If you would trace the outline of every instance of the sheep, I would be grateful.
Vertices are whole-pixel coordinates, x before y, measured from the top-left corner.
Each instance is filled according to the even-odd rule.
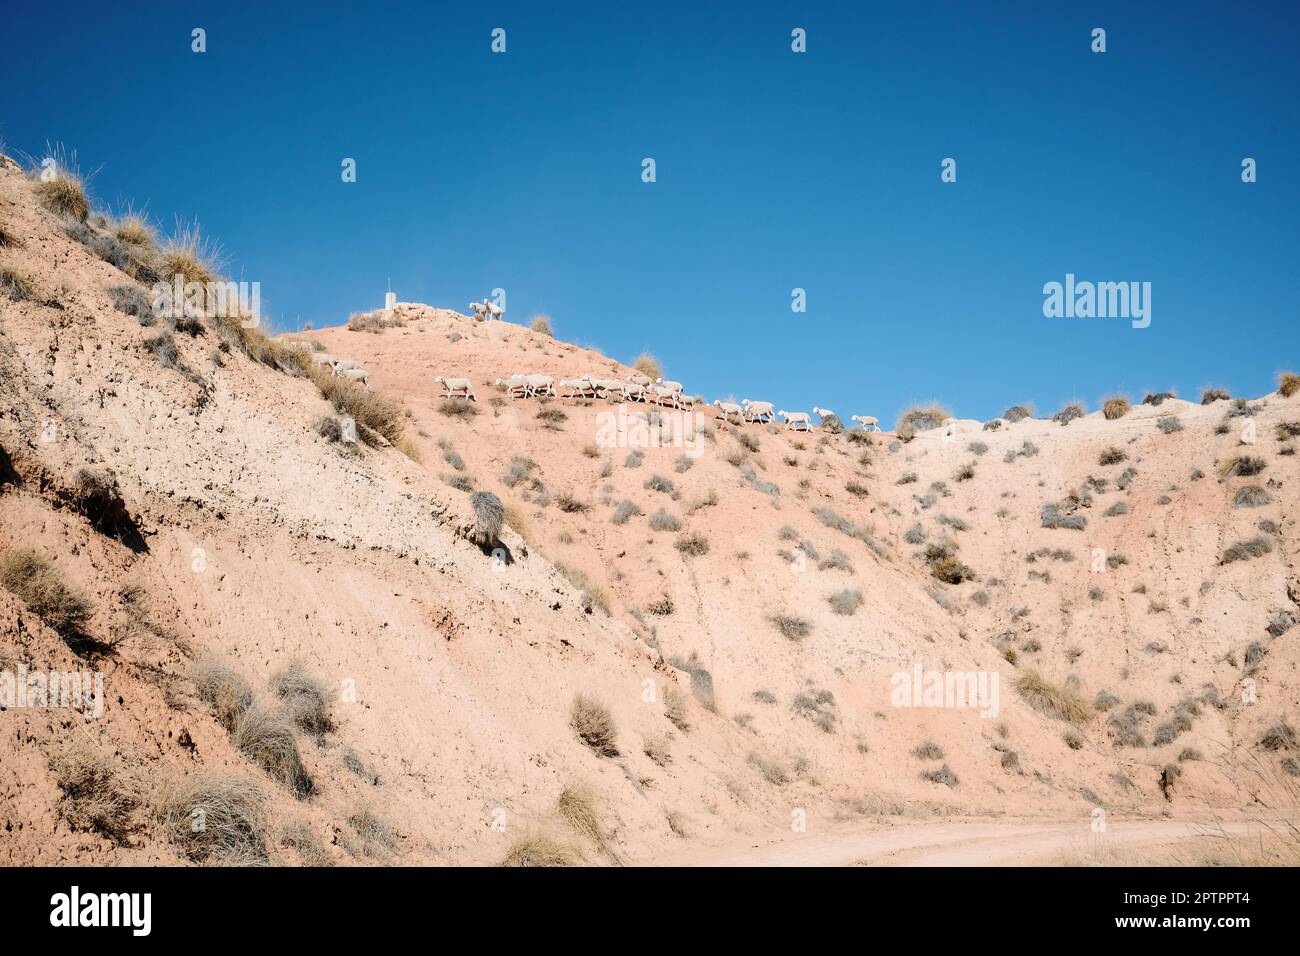
[[[435,377],[435,382],[444,386],[447,391],[443,398],[462,397],[476,401],[471,382],[469,378],[449,378],[442,376]],[[456,394],[463,393],[463,395]]]
[[[821,418],[821,426],[833,434],[838,434],[843,428],[842,422],[834,412],[828,409],[818,407],[814,407],[812,411]]]
[[[723,417],[729,421],[733,415],[740,417],[743,422],[744,410],[741,405],[731,402],[724,402],[720,400],[714,400],[713,405],[721,410]]]
[[[628,377],[627,381],[630,383],[641,386],[643,388],[649,387],[652,383],[651,379],[647,376],[642,374],[635,374]]]
[[[670,390],[676,393],[680,393],[683,391],[684,387],[682,383],[673,381],[666,381],[661,378],[657,378],[655,384]]]
[[[741,403],[744,409],[744,415],[747,421],[767,423],[772,421],[774,416],[774,405],[770,402],[756,402],[745,398]]]
[[[671,404],[674,408],[678,407],[678,393],[662,385],[655,384],[650,387],[650,395],[657,404]]]
[[[352,360],[344,360],[336,359],[333,364],[333,372],[337,374],[350,369],[354,369],[358,367],[358,363]]]
[[[368,389],[368,373],[363,368],[350,368],[334,374],[354,382],[360,382],[364,387]]]
[[[567,390],[569,394],[561,396],[570,398],[579,397],[588,397],[588,392],[595,394],[593,384],[590,379],[584,378],[576,379],[561,379],[556,383],[558,388],[562,390]]]
[[[555,396],[554,380],[552,376],[540,374],[524,375],[523,377],[527,382],[531,395],[543,394]]]
[[[500,318],[503,313],[502,309],[494,303],[486,299],[481,302],[471,302],[469,306],[479,320],[483,320],[489,318]]]
[[[677,407],[688,411],[693,410],[696,404],[701,399],[697,396],[691,395],[684,393],[677,394]]]
[[[851,420],[859,424],[868,431],[879,431],[878,419],[871,416],[851,416]]]
[[[525,377],[515,374],[511,374],[508,378],[504,379],[498,378],[494,384],[500,386],[504,385],[508,394],[511,398],[520,397],[528,397],[530,390],[529,385]]]
[[[624,384],[623,391],[624,400],[645,402],[647,401],[646,392],[646,385],[639,382],[629,381]]]
[[[784,425],[784,429],[792,429],[806,431],[811,429],[811,418],[809,414],[805,412],[789,412],[781,410],[776,413],[786,420]]]
[[[597,393],[604,393],[604,397],[608,398],[616,392],[622,395],[624,388],[624,381],[617,379],[596,379],[589,376],[583,376]]]

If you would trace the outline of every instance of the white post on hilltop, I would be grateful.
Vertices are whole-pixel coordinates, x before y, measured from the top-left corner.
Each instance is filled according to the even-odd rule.
[[[385,309],[389,311],[393,310],[396,304],[396,293],[392,291],[387,291],[385,298]]]

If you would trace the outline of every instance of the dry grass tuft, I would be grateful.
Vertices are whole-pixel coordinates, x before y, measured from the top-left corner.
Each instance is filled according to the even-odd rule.
[[[301,729],[318,740],[333,728],[329,714],[329,693],[324,683],[308,673],[300,662],[294,661],[271,678],[270,691],[280,700],[289,719]]]
[[[580,740],[595,752],[598,756],[609,757],[620,756],[616,741],[617,733],[611,713],[604,704],[579,692],[573,699],[570,712],[570,724]]]
[[[1108,420],[1115,420],[1123,417],[1131,411],[1132,406],[1128,396],[1114,396],[1105,400],[1103,407],[1103,411],[1104,417]]]
[[[300,799],[305,799],[315,792],[314,783],[303,765],[290,723],[281,715],[255,705],[247,708],[237,717],[230,732],[232,745]]]
[[[632,365],[639,373],[648,377],[653,381],[663,377],[662,366],[658,359],[648,352],[642,352],[633,360]]]
[[[7,553],[0,561],[0,585],[17,595],[40,620],[66,640],[79,641],[85,637],[85,628],[93,612],[93,606],[85,595],[66,584],[54,566],[34,550],[23,549]]]
[[[216,718],[228,731],[232,729],[240,716],[253,704],[252,689],[244,678],[227,665],[211,657],[205,657],[196,662],[192,671],[192,678],[201,699],[213,708]]]
[[[549,337],[554,337],[554,335],[549,316],[542,314],[538,314],[533,317],[529,326],[533,332]]]
[[[264,806],[265,796],[253,782],[236,778],[211,776],[189,779],[164,791],[158,813],[161,830],[186,858],[195,863],[221,866],[264,865],[268,859]]]
[[[50,768],[56,783],[64,793],[57,809],[74,829],[99,832],[119,844],[125,844],[132,813],[139,804],[138,794],[112,766],[107,756],[88,741],[80,739],[64,746],[51,759]]]
[[[779,613],[768,618],[771,622],[782,635],[789,640],[797,642],[801,641],[811,634],[812,627],[811,622],[798,616],[784,613]]]
[[[573,831],[591,842],[603,851],[607,850],[607,836],[602,814],[598,806],[596,792],[587,784],[569,784],[564,787],[557,801],[556,813]]]
[[[577,865],[580,858],[575,848],[541,829],[530,829],[515,839],[500,865],[506,867],[567,867]]]
[[[1287,398],[1291,397],[1300,391],[1300,375],[1289,371],[1282,371],[1277,374],[1278,386],[1278,393]]]
[[[1072,689],[1057,687],[1049,682],[1035,671],[1026,671],[1016,681],[1017,690],[1030,706],[1052,718],[1078,724],[1086,722],[1092,715],[1092,707],[1086,699]]]

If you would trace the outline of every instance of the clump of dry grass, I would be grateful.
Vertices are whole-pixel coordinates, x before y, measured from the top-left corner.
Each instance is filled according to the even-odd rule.
[[[35,282],[28,274],[12,266],[0,266],[0,288],[9,299],[16,302],[23,301],[37,301],[38,294]]]
[[[383,310],[374,310],[376,311],[353,313],[349,318],[348,329],[352,331],[363,331],[375,334],[380,333],[389,328],[406,326],[406,322],[400,315],[387,313]]]
[[[1132,406],[1128,396],[1114,396],[1105,400],[1103,407],[1103,411],[1104,417],[1108,420],[1115,420],[1123,417],[1131,411]]]
[[[1066,404],[1062,409],[1052,416],[1052,421],[1056,422],[1063,426],[1067,425],[1072,421],[1085,415],[1085,409],[1083,404],[1079,402],[1072,402]]]
[[[49,766],[56,783],[64,793],[57,809],[74,829],[95,831],[102,834],[119,844],[124,844],[131,824],[131,816],[140,801],[133,787],[114,769],[107,756],[87,740],[79,739],[64,746],[51,758]]]
[[[1233,503],[1236,508],[1252,508],[1265,506],[1271,503],[1271,498],[1265,489],[1257,485],[1250,485],[1240,488],[1235,494]]]
[[[1127,460],[1127,454],[1124,450],[1114,446],[1111,446],[1102,451],[1099,457],[1098,463],[1102,466],[1107,466],[1117,464]]]
[[[1026,671],[1016,681],[1017,690],[1030,706],[1052,718],[1078,724],[1086,722],[1092,716],[1092,708],[1088,701],[1073,689],[1066,687],[1058,687],[1052,684],[1035,671]]]
[[[863,603],[863,597],[861,591],[854,589],[845,589],[827,596],[827,600],[836,615],[852,616]]]
[[[669,741],[667,735],[654,735],[643,738],[643,753],[657,765],[665,768],[671,761],[671,755],[669,751]]]
[[[689,732],[690,728],[688,716],[688,704],[686,696],[675,684],[667,684],[663,696],[666,717],[679,730],[684,733]]]
[[[602,813],[599,807],[596,793],[589,785],[578,783],[571,783],[564,787],[558,799],[555,811],[558,818],[563,821],[577,834],[590,841],[603,852],[608,849],[608,839]]]
[[[212,708],[217,719],[228,731],[232,729],[240,716],[252,705],[253,699],[252,689],[243,677],[227,665],[211,657],[203,657],[195,663],[191,675],[200,698]]]
[[[85,638],[85,628],[93,614],[93,606],[86,596],[66,583],[52,564],[33,549],[21,549],[7,553],[0,561],[0,585],[17,595],[40,620],[66,640],[79,642]]]
[[[266,864],[268,858],[266,839],[265,796],[254,783],[239,778],[212,776],[199,776],[166,788],[160,801],[158,814],[161,831],[191,863],[227,866]]]
[[[64,163],[61,148],[54,167],[55,173],[50,178],[36,180],[32,185],[33,190],[43,205],[56,214],[84,223],[89,216],[90,206],[84,183],[75,166],[75,152],[70,162]]]
[[[789,782],[790,778],[785,766],[775,759],[754,751],[748,755],[747,762],[756,769],[767,782],[777,786],[783,786]]]
[[[205,284],[214,282],[222,266],[223,254],[219,245],[204,238],[197,222],[186,223],[178,220],[174,232],[163,243],[157,254],[155,269],[163,281],[170,283],[179,275],[183,284],[196,283]]]
[[[1230,400],[1232,395],[1226,390],[1221,388],[1214,387],[1205,389],[1202,393],[1200,401],[1201,405],[1208,405],[1221,400]]]
[[[1220,561],[1224,565],[1235,562],[1263,556],[1272,551],[1272,544],[1268,539],[1262,536],[1257,536],[1251,539],[1237,542],[1226,549]]]
[[[333,725],[329,715],[329,693],[324,683],[308,673],[301,662],[294,661],[273,676],[270,683],[270,692],[280,700],[289,719],[305,732],[318,739],[331,730]]]
[[[1218,470],[1221,478],[1236,477],[1252,477],[1261,473],[1266,467],[1266,462],[1261,458],[1243,455],[1228,459]]]
[[[579,861],[579,856],[575,848],[542,829],[528,829],[514,840],[500,866],[506,867],[567,867],[576,865]]]
[[[896,425],[896,432],[900,438],[909,439],[917,432],[933,429],[939,427],[951,418],[951,413],[936,401],[923,405],[908,407],[900,416]]]
[[[1032,415],[1032,405],[1017,405],[1009,408],[1004,411],[1001,417],[1009,423],[1013,424]]]
[[[305,799],[315,792],[314,783],[303,765],[290,724],[284,717],[254,704],[244,710],[236,719],[230,733],[232,743],[237,749],[300,799]]]
[[[574,698],[570,710],[570,724],[580,740],[599,756],[608,757],[618,757],[619,753],[616,740],[617,732],[611,713],[604,704],[582,693],[577,693]]]
[[[799,616],[782,612],[771,616],[769,619],[781,635],[789,640],[797,642],[801,641],[811,634],[812,627],[811,622]]]
[[[674,543],[674,547],[685,557],[697,557],[708,553],[710,546],[708,539],[697,532],[681,535]]]
[[[531,330],[535,333],[549,337],[553,337],[554,335],[549,316],[542,314],[534,315],[530,324]]]
[[[1289,371],[1280,371],[1277,375],[1279,394],[1287,398],[1291,397],[1300,391],[1300,375]]]
[[[403,421],[402,406],[397,402],[378,393],[369,391],[358,384],[341,377],[337,377],[319,367],[311,367],[307,373],[322,395],[341,414],[350,416],[357,425],[359,433],[364,440],[368,431],[379,435],[389,443],[396,445],[403,438]]]
[[[648,377],[653,381],[663,377],[662,366],[658,359],[648,352],[642,352],[633,360],[632,367],[642,374]]]
[[[344,846],[354,856],[365,858],[372,858],[397,851],[398,846],[397,837],[388,823],[371,809],[364,806],[350,813],[346,821],[357,838],[344,840]]]

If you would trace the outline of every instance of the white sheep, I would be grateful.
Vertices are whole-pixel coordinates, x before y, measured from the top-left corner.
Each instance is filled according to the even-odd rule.
[[[517,374],[513,374],[505,379],[498,378],[495,383],[497,385],[504,385],[508,394],[511,398],[522,397],[527,397],[530,392],[530,387],[525,377]]]
[[[534,396],[538,394],[555,395],[554,380],[552,376],[540,374],[524,375],[524,378],[528,384],[530,392]]]
[[[609,398],[615,393],[622,394],[624,389],[624,381],[617,379],[598,379],[587,376],[583,376],[597,393],[604,393],[604,397]]]
[[[476,401],[471,382],[469,378],[449,378],[442,376],[435,377],[435,382],[444,386],[447,391],[445,398],[462,397]],[[456,394],[463,393],[463,395]]]
[[[871,416],[851,416],[851,421],[857,422],[868,431],[879,431],[878,419]]]
[[[678,407],[678,392],[659,384],[650,386],[650,397],[658,404],[668,404],[675,408]]]
[[[724,402],[720,400],[714,400],[713,405],[721,410],[724,418],[729,421],[733,415],[739,417],[743,420],[744,414],[744,410],[741,405],[731,402]]]
[[[646,385],[642,383],[633,381],[629,381],[624,384],[623,391],[623,396],[625,400],[636,402],[647,402]]]
[[[586,378],[578,378],[576,379],[561,379],[556,383],[559,390],[567,390],[569,394],[560,396],[569,398],[580,397],[587,398],[589,392],[594,396],[594,390],[592,382]]]
[[[700,397],[684,393],[677,394],[677,407],[688,411],[693,410]]]
[[[356,367],[334,373],[350,381],[359,382],[368,389],[368,373],[362,368]]]
[[[814,406],[812,411],[820,417],[820,418],[825,419],[829,417],[838,418],[838,416],[831,410]]]
[[[336,375],[348,370],[358,368],[358,363],[352,360],[342,360],[336,359],[333,364],[333,370]]]
[[[628,377],[627,382],[646,388],[652,384],[651,380],[648,376],[641,374],[635,374]]]
[[[684,387],[682,383],[673,381],[666,381],[661,378],[657,378],[655,383],[676,393],[680,393],[683,391]]]
[[[469,305],[470,308],[480,320],[491,318],[500,318],[503,313],[502,309],[494,303],[486,299],[481,302],[471,302]]]
[[[776,413],[786,420],[783,428],[788,429],[794,428],[796,430],[806,431],[811,429],[811,418],[809,414],[805,412],[789,412],[781,410]]]
[[[325,365],[333,366],[339,359],[325,352],[314,352],[311,356],[316,365],[324,366]]]
[[[766,423],[772,421],[774,416],[774,405],[770,402],[759,402],[743,399],[741,403],[746,420],[753,422],[759,422]]]

